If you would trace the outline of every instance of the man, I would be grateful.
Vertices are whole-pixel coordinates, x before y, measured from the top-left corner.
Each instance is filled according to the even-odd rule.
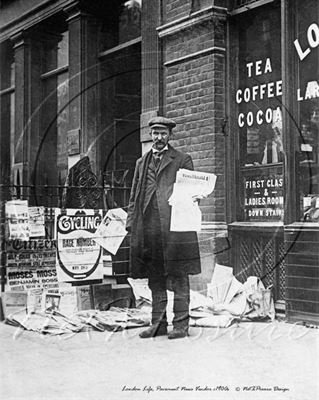
[[[283,150],[282,137],[281,132],[278,127],[273,127],[271,133],[271,138],[267,140],[266,139],[264,150],[263,150],[261,163],[264,164],[268,164],[282,162],[284,158],[283,155]]]
[[[173,128],[177,125],[173,120],[162,117],[155,117],[149,121],[150,133],[153,143],[152,149],[137,161],[133,181],[128,210],[127,229],[131,234],[131,274],[133,278],[148,278],[152,296],[152,323],[150,327],[140,333],[140,338],[148,338],[167,334],[167,320],[166,316],[167,296],[166,289],[174,291],[174,310],[173,329],[168,335],[169,340],[188,336],[190,291],[188,274],[197,274],[201,272],[198,244],[196,232],[170,232],[171,205],[167,202],[172,193],[177,171],[181,168],[193,170],[193,164],[190,156],[175,149],[169,143]]]

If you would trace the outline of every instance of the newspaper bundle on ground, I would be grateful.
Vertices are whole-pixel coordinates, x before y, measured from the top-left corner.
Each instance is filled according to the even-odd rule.
[[[272,292],[272,285],[266,288],[258,277],[249,277],[243,286],[246,294],[249,310],[245,314],[245,318],[250,320],[257,319],[265,319],[269,318],[273,321],[275,317],[275,313],[274,302]]]
[[[209,297],[207,297],[196,291],[190,290],[190,326],[205,327],[228,327],[235,318],[228,313],[225,315],[217,315],[214,311],[214,301]],[[129,278],[128,281],[132,288],[136,300],[136,304],[141,304],[142,301],[146,302],[149,306],[149,310],[151,310],[150,306],[152,301],[151,292],[148,286],[148,279],[133,279]],[[174,293],[168,290],[167,293],[168,302],[167,309],[167,320],[170,325],[174,317],[173,310]]]
[[[43,292],[42,296],[43,300],[41,310],[36,307],[27,308],[27,293],[11,292],[1,294],[5,319],[6,323],[29,330],[53,335],[72,334],[90,328],[102,331],[117,331],[125,329],[141,327],[149,325],[151,320],[151,306],[152,298],[147,279],[127,279],[132,288],[138,308],[127,308],[111,307],[105,311],[91,309],[78,311],[77,300],[77,291],[69,285],[62,286],[58,294]],[[271,288],[265,289],[262,283],[258,277],[249,277],[245,283],[241,284],[233,275],[232,268],[216,264],[211,283],[208,284],[208,297],[191,290],[190,295],[190,326],[201,327],[213,327],[226,328],[231,325],[233,321],[274,319],[275,313]],[[167,311],[168,324],[171,324],[173,319],[173,307],[174,293],[168,290],[167,295],[168,300]]]
[[[112,307],[107,311],[91,310],[81,311],[69,316],[63,315],[57,311],[45,312],[39,312],[27,313],[25,309],[21,310],[9,315],[6,319],[6,323],[26,330],[33,331],[43,334],[59,335],[64,334],[73,334],[91,328],[101,331],[117,331],[145,326],[149,325],[151,316],[149,307],[146,309],[125,309]]]
[[[274,305],[271,288],[265,289],[261,281],[258,277],[249,277],[245,283],[241,284],[233,275],[233,269],[222,265],[216,264],[211,283],[207,284],[208,289],[207,293],[212,299],[214,303],[212,310],[215,314],[224,315],[229,315],[229,317],[238,317],[241,319],[263,319],[268,318],[273,320],[275,315]]]
[[[45,333],[54,335],[58,335],[62,334],[79,332],[85,327],[85,323],[75,316],[67,317],[55,311],[48,313],[38,311],[30,313],[22,312],[23,311],[12,314],[6,318],[5,322],[12,325],[23,328],[23,329],[40,333]]]
[[[139,305],[146,304],[151,304],[152,298],[151,291],[149,288],[148,283],[148,279],[137,279],[127,278],[128,283],[129,283],[132,288],[135,299],[136,304],[137,308]]]
[[[106,311],[90,310],[80,312],[82,313],[77,313],[77,316],[81,318],[84,322],[102,331],[106,330],[111,331],[119,331],[124,329],[128,329],[141,327],[146,326],[150,324],[151,317],[150,308],[148,307],[143,307],[139,309],[122,308],[112,307]]]
[[[98,228],[95,234],[95,242],[114,255],[116,254],[123,240],[127,233],[125,228],[127,216],[127,214],[122,208],[115,209],[109,209]]]
[[[172,207],[171,216],[171,220],[170,231],[200,231],[201,227],[201,212],[199,208],[198,203],[194,200],[206,197],[213,192],[216,181],[216,174],[181,169],[176,173],[176,182],[174,183],[173,192],[169,199],[169,203]]]
[[[196,325],[192,323],[192,318],[205,317],[213,315],[213,303],[212,299],[190,289],[190,309],[191,325]],[[142,305],[149,308],[149,313],[151,310],[152,296],[148,284],[148,279],[136,279],[128,278],[128,281],[132,288],[135,298],[137,305]],[[169,324],[171,324],[174,316],[173,309],[174,296],[173,291],[167,290],[167,297],[168,301],[167,308],[167,320]]]
[[[212,298],[215,304],[226,303],[224,304],[229,304],[236,294],[241,290],[243,285],[234,277],[233,272],[233,268],[217,264],[216,263],[214,270],[212,278],[211,283],[207,284],[207,290],[208,295]]]

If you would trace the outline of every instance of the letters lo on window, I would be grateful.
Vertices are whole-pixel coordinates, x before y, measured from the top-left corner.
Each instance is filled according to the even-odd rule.
[[[297,186],[299,189],[299,200],[300,208],[299,219],[308,222],[319,223],[319,176],[318,149],[319,127],[319,62],[318,58],[319,54],[319,3],[315,0],[307,0],[303,2],[298,2],[297,9],[296,35],[294,42],[294,49],[297,62],[296,98],[298,114],[296,119],[297,129],[297,137],[295,141],[296,148],[297,176]]]

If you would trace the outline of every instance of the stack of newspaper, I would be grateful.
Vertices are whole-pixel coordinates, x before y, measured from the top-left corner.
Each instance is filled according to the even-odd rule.
[[[22,328],[26,330],[32,331],[44,334],[58,335],[63,334],[80,332],[84,328],[85,324],[79,319],[74,316],[72,317],[67,317],[57,312],[46,313],[38,311],[30,313],[27,312],[27,310],[21,310],[21,311],[13,313],[7,316],[6,317],[5,321],[7,324]]]
[[[216,181],[216,174],[181,169],[176,173],[176,181],[174,184],[172,195],[169,199],[169,203],[172,207],[170,231],[200,231],[201,227],[201,213],[198,204],[195,200],[204,198],[213,192]]]
[[[212,297],[214,304],[228,304],[232,301],[235,296],[242,288],[242,283],[237,280],[233,274],[233,268],[226,266],[216,264],[214,270],[211,282],[207,284],[207,290],[208,296]]]
[[[241,293],[243,285],[233,276],[233,268],[217,264],[214,266],[214,271],[211,282],[207,284],[207,296],[211,301],[211,303],[204,307],[197,308],[196,310],[191,310],[190,314],[191,318],[190,322],[191,326],[208,327],[215,327],[226,328],[246,310],[246,297],[237,294]]]
[[[126,329],[141,327],[149,325],[151,317],[150,308],[132,309],[111,307],[108,311],[90,310],[81,311],[71,315],[65,316],[57,311],[53,311],[49,313],[39,311],[28,313],[26,309],[8,315],[5,320],[7,324],[22,328],[26,330],[33,331],[43,334],[59,335],[64,334],[73,334],[88,328],[93,328],[100,331],[118,331]]]
[[[208,288],[207,292],[208,296],[212,298],[214,304],[211,310],[217,315],[223,315],[233,319],[238,318],[242,320],[245,319],[253,320],[268,319],[273,320],[275,316],[274,302],[271,290],[271,286],[266,289],[258,277],[254,276],[250,276],[243,284],[236,279],[233,275],[233,268],[216,264],[211,282],[207,286]]]

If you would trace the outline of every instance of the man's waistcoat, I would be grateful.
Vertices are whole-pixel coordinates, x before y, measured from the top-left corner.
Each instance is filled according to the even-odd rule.
[[[154,157],[151,157],[150,160],[147,171],[146,178],[145,191],[143,205],[143,214],[145,214],[146,209],[151,202],[152,207],[157,208],[157,203],[156,196],[153,195],[156,191],[157,186],[157,182],[156,182],[158,166],[157,167],[155,166]]]

